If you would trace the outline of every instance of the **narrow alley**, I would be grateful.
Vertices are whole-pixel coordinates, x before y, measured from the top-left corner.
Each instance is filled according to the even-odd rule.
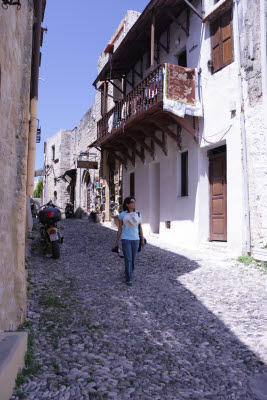
[[[111,251],[116,235],[114,230],[83,220],[63,220],[65,228],[65,238],[60,259],[56,260],[41,254],[37,225],[34,232],[32,256],[28,261],[28,315],[25,324],[33,343],[30,349],[32,359],[28,364],[28,369],[20,377],[12,399],[56,399],[61,400],[100,399],[207,400],[266,400],[267,345],[267,296],[266,291],[267,275],[264,271],[232,261],[210,262],[200,259],[196,261],[149,244],[138,254],[133,287],[126,286],[124,279],[124,260]]]

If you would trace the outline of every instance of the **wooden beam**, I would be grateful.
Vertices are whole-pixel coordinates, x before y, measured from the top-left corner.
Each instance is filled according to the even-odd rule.
[[[141,69],[141,73],[138,72],[138,70],[137,72],[135,68],[133,68],[134,73],[141,79],[143,79],[143,74]]]
[[[188,37],[189,35],[189,31],[188,27],[186,28],[179,22],[178,18],[175,18],[173,14],[167,9],[163,9],[163,12],[171,18],[171,20],[177,24],[186,34]]]
[[[139,143],[153,158],[154,154],[152,147],[149,147],[148,144],[145,143],[144,140],[139,137],[135,135],[136,136],[132,136],[132,133],[128,133],[127,135],[129,135],[132,139],[138,143]]]
[[[176,114],[169,113],[168,114],[173,120],[184,128],[194,137],[196,136],[196,132],[194,128],[186,121],[185,120],[185,119],[175,115]]]
[[[107,112],[107,85],[105,81],[104,83],[104,91],[103,95],[104,99],[103,110],[101,110],[103,113],[104,116]]]
[[[127,142],[126,144],[125,141],[123,138],[117,138],[116,141],[121,143],[126,147],[129,149],[139,157],[144,164],[144,155],[137,149],[136,148],[134,143],[134,145]]]
[[[127,147],[122,144],[117,145],[116,143],[116,148],[125,158],[130,160],[133,166],[135,166],[135,156],[133,153],[132,156],[128,153],[128,151]]]
[[[158,44],[166,53],[169,53],[169,51],[167,47],[160,42],[160,41],[159,39]]]
[[[152,131],[148,129],[146,129],[142,127],[138,126],[138,129],[142,131],[145,136],[150,137],[153,141],[155,143],[160,147],[165,155],[167,155],[167,150],[164,141],[162,141],[156,137],[156,134]]]
[[[164,123],[161,123],[163,122],[156,119],[152,119],[153,123],[155,124],[157,128],[165,132],[165,134],[172,138],[177,144],[180,150],[181,148],[181,136],[178,132],[177,135],[167,126],[164,125]]]
[[[192,10],[202,21],[203,17],[198,11],[188,0],[184,0],[184,1]]]
[[[114,158],[118,160],[121,164],[123,164],[126,169],[127,169],[127,160],[126,160],[122,158],[118,155],[116,154],[114,150],[107,147],[105,147],[105,151],[106,150],[111,153]]]
[[[154,64],[155,54],[155,16],[154,14],[152,18],[151,29],[151,68]]]
[[[124,94],[123,90],[118,87],[112,80],[108,79],[107,79],[110,84],[111,84],[119,91],[123,94]]]

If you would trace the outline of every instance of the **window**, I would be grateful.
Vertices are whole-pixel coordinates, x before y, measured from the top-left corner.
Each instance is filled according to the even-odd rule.
[[[213,66],[213,73],[221,69],[225,66],[233,62],[233,47],[232,24],[232,10],[229,10],[213,22],[211,24],[211,47]]]
[[[134,197],[135,195],[135,173],[131,173],[130,176],[130,197]]]
[[[177,63],[178,65],[183,67],[187,67],[187,55],[186,50],[182,52],[177,56]]]
[[[55,159],[55,146],[52,146],[52,161],[56,160]]]
[[[188,196],[188,151],[181,153],[181,196]]]

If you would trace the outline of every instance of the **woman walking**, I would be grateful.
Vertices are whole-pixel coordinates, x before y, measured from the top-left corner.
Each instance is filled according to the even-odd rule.
[[[119,226],[117,234],[116,242],[114,247],[117,247],[119,242],[120,236],[122,240],[122,248],[125,260],[125,273],[126,283],[131,286],[133,283],[133,275],[135,259],[138,251],[140,236],[142,241],[142,248],[144,244],[143,232],[141,224],[141,214],[135,210],[136,200],[132,197],[126,197],[123,203],[123,212],[119,216]]]

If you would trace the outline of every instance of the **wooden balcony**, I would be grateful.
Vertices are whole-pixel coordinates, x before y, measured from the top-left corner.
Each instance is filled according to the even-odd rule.
[[[155,132],[159,130],[171,137],[181,146],[181,138],[180,134],[182,126],[196,138],[197,130],[197,120],[195,117],[191,118],[192,122],[178,116],[168,111],[164,111],[163,105],[164,95],[163,97],[165,64],[158,66],[153,70],[131,91],[106,114],[102,118],[97,125],[97,145],[108,150],[123,152],[126,159],[133,160],[133,153],[138,154],[143,161],[144,157],[140,155],[144,150],[149,151],[152,155],[152,148],[146,145],[145,140],[148,137],[164,151],[164,143],[156,136]],[[171,66],[173,69],[178,68],[180,73],[181,77],[176,72],[175,81],[171,75],[169,86],[174,85],[179,90],[179,85],[183,90],[186,84],[185,80],[189,77],[191,87],[194,87],[195,78],[192,74],[192,70],[176,66]],[[168,126],[174,124],[178,125],[178,132],[174,133]],[[124,151],[126,148],[131,149],[132,156]],[[137,142],[141,147],[140,152],[136,147]]]

